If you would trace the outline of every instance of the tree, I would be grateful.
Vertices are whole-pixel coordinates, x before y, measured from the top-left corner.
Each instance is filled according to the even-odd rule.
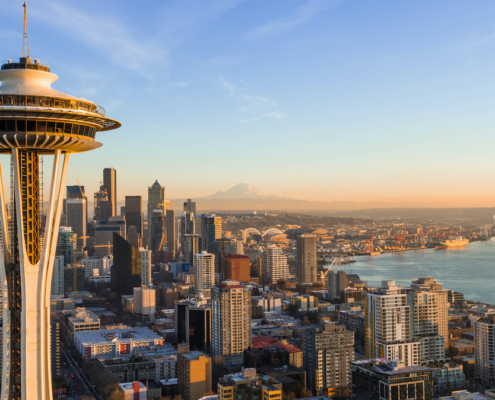
[[[302,323],[302,325],[310,325],[311,323],[311,322],[306,314],[303,318]]]

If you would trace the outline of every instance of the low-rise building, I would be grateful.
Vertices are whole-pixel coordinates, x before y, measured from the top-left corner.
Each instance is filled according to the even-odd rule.
[[[433,368],[432,375],[434,387],[434,392],[435,396],[445,395],[454,391],[465,390],[467,381],[466,383],[465,375],[463,371],[463,367],[454,363],[447,363],[441,368]]]
[[[407,367],[404,363],[399,363],[395,361],[389,361],[383,359],[376,359],[351,361],[351,400],[374,400],[379,399],[398,400],[402,399],[415,400],[432,400],[434,397],[432,374],[432,369],[416,366]]]
[[[239,400],[280,400],[282,397],[282,385],[273,379],[261,380],[257,373],[256,369],[252,368],[243,368],[240,373],[226,375],[218,381],[217,386],[218,400],[228,400],[232,399]]]
[[[119,384],[119,389],[122,393],[123,400],[146,400],[148,397],[147,389],[145,385],[141,382],[137,381],[122,383]]]
[[[79,332],[99,331],[101,326],[100,319],[97,315],[83,307],[79,307],[71,310],[62,311],[63,315],[61,326],[62,335],[66,337],[69,343],[74,344],[74,335]]]
[[[211,390],[212,378],[212,362],[210,357],[201,352],[197,351],[187,352],[183,353],[179,350],[177,365],[178,389],[179,393],[183,398],[185,400],[198,400]]]
[[[163,338],[148,328],[140,327],[122,327],[114,328],[108,325],[106,328],[98,331],[84,332],[79,332],[74,335],[74,345],[84,359],[105,358],[117,357],[123,355],[131,354],[135,347],[139,347],[157,345],[163,344]]]
[[[103,370],[109,373],[120,383],[128,382],[134,379],[142,381],[143,380],[155,380],[155,364],[153,360],[147,357],[137,356],[122,356],[124,357],[101,358],[97,358],[97,365]]]

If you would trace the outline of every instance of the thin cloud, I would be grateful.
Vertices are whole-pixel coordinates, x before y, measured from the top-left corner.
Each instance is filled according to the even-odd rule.
[[[141,38],[137,36],[133,27],[109,15],[89,14],[58,1],[49,3],[43,7],[30,9],[33,16],[49,23],[51,27],[73,37],[84,45],[89,47],[107,57],[114,63],[120,66],[145,74],[145,67],[161,62],[166,62],[167,51],[158,46],[153,44],[146,40],[144,31]]]
[[[309,21],[316,16],[325,11],[338,5],[347,0],[309,0],[304,5],[299,7],[290,15],[269,22],[265,24],[252,29],[243,35],[243,39],[247,40],[256,39],[267,36],[271,36],[286,33]]]
[[[236,90],[236,89],[235,85],[230,82],[224,77],[221,74],[219,77],[219,81],[224,88],[228,91],[228,96],[226,97],[230,97],[235,94]]]

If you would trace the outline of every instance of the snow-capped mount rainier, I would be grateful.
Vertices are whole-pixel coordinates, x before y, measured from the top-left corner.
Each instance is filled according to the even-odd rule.
[[[196,200],[225,199],[281,199],[277,196],[268,195],[253,186],[249,184],[244,183],[240,183],[226,191],[219,191],[214,194],[199,198]]]

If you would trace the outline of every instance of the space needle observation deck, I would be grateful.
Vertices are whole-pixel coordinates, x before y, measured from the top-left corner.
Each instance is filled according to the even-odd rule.
[[[70,154],[92,150],[102,146],[95,138],[97,132],[119,128],[122,124],[107,117],[104,109],[90,101],[65,94],[52,89],[51,85],[58,77],[51,72],[47,63],[30,57],[27,30],[26,7],[24,2],[24,28],[22,57],[18,59],[8,59],[0,66],[0,154],[10,154],[13,174],[13,206],[11,230],[8,229],[5,196],[0,167],[0,274],[3,297],[3,351],[1,400],[43,400],[52,399],[50,344],[50,296],[52,276],[69,158]],[[45,224],[41,224],[43,217],[40,205],[43,201],[40,195],[40,159],[42,155],[53,155],[53,168]],[[42,239],[40,232],[42,226],[44,234]]]

